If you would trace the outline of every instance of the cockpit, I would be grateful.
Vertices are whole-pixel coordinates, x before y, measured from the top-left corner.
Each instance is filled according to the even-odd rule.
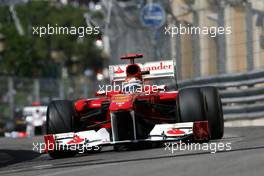
[[[137,83],[133,83],[131,84],[127,84],[123,86],[122,92],[125,93],[131,93],[138,92],[142,92],[142,84]]]
[[[142,81],[136,78],[128,78],[122,85],[122,92],[125,93],[131,93],[138,92],[142,92],[142,85],[143,87]]]

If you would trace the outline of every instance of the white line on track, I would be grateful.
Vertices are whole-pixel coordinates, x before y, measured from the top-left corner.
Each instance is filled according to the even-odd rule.
[[[31,167],[34,169],[41,169],[48,168],[54,166],[51,164],[46,164],[44,165],[39,165]]]

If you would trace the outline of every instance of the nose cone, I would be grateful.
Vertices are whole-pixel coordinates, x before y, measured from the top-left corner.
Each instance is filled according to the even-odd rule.
[[[113,95],[111,98],[111,102],[109,108],[110,112],[111,111],[125,110],[129,111],[133,109],[133,96],[129,94],[119,94],[117,95]]]

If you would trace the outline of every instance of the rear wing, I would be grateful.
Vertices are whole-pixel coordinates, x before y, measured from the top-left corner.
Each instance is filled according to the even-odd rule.
[[[151,73],[144,75],[142,75],[143,79],[146,80],[162,78],[176,78],[175,67],[176,66],[173,60],[161,60],[163,61],[147,62],[143,64],[137,63],[140,67],[142,72],[143,71],[148,71]],[[120,65],[110,65],[109,68],[109,74],[111,83],[116,82],[124,81],[126,78],[126,70],[127,64],[124,64]]]

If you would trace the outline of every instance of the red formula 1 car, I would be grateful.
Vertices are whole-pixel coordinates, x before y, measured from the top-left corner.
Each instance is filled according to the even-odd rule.
[[[139,64],[134,63],[134,59],[144,57],[140,54],[130,54],[120,58],[130,60],[130,64],[113,66],[109,66],[111,85],[100,86],[100,90],[96,94],[98,98],[84,99],[80,99],[75,101],[61,100],[51,102],[48,108],[47,115],[47,135],[45,135],[46,152],[53,158],[67,157],[75,155],[80,146],[99,151],[104,145],[113,145],[115,150],[119,150],[133,146],[141,146],[147,143],[160,143],[170,141],[192,140],[197,141],[202,141],[222,138],[224,128],[222,106],[217,89],[213,87],[190,87],[172,91],[167,91],[165,85],[150,85],[151,81],[166,78],[175,78],[175,65],[173,61],[162,61]]]

